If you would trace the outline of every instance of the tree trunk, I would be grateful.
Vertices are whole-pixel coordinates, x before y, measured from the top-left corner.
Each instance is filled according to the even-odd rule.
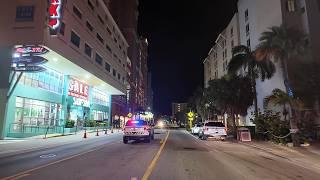
[[[232,120],[233,132],[234,138],[237,139],[237,134],[236,121],[234,111],[232,108],[231,113]]]
[[[258,114],[258,110],[257,97],[256,86],[256,82],[255,75],[253,71],[253,65],[254,64],[250,65],[249,70],[249,74],[250,72],[249,76],[251,80],[252,91],[254,96],[253,99],[254,97],[254,110],[255,114]]]
[[[298,129],[297,114],[294,109],[293,111],[292,109],[293,115],[292,119],[291,117],[290,120],[290,129]],[[300,141],[299,134],[297,133],[293,133],[291,134],[292,142],[294,147],[299,147],[300,145]]]

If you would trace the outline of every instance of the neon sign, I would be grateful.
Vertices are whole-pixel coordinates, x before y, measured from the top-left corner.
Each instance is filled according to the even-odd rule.
[[[74,97],[88,100],[89,94],[89,87],[88,85],[77,80],[72,78],[70,78],[69,84],[68,95]]]
[[[30,45],[25,45],[27,46],[18,47],[15,49],[15,53],[23,54],[24,56],[24,54],[39,55],[45,54],[50,51],[44,47],[40,46]]]
[[[52,30],[56,30],[59,27],[60,23],[61,14],[62,0],[50,0],[49,13],[49,26]]]

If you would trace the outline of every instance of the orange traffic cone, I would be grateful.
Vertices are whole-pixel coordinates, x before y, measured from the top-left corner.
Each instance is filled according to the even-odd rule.
[[[97,128],[96,135],[97,136],[99,136],[99,132]]]
[[[87,134],[86,130],[85,130],[83,138],[87,138]]]

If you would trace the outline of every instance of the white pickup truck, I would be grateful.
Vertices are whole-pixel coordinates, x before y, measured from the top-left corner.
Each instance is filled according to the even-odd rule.
[[[207,120],[204,124],[204,126],[200,129],[199,134],[199,138],[205,140],[209,138],[213,138],[223,140],[225,140],[227,136],[227,130],[225,126],[222,122],[208,121]]]

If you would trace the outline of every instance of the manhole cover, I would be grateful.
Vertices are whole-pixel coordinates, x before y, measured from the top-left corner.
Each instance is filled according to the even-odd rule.
[[[40,158],[52,158],[56,156],[55,154],[49,154],[45,155],[41,155]]]

